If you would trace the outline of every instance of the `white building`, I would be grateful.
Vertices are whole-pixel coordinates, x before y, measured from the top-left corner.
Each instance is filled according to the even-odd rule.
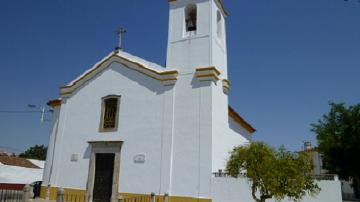
[[[1,185],[6,184],[30,184],[36,181],[41,181],[43,175],[44,161],[28,159],[19,158],[0,154],[0,188],[1,190]]]
[[[212,201],[212,173],[224,168],[229,151],[235,146],[248,143],[255,129],[236,113],[228,104],[228,95],[230,88],[227,72],[227,55],[225,18],[227,14],[220,0],[169,0],[170,11],[167,62],[165,68],[120,50],[111,53],[78,78],[61,88],[61,98],[47,103],[55,109],[41,196],[55,199],[57,188],[62,187],[66,192],[86,194],[87,201],[117,201],[118,193],[125,197],[147,195],[152,192],[158,195],[168,194],[170,202]]]

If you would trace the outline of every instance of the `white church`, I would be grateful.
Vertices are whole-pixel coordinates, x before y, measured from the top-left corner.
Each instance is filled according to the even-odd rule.
[[[87,71],[60,89],[61,98],[47,102],[55,110],[43,180],[41,197],[55,200],[57,189],[62,188],[68,193],[86,195],[86,201],[118,201],[119,196],[125,198],[153,194],[157,196],[166,196],[169,202],[221,202],[214,198],[215,186],[213,173],[224,169],[229,152],[234,146],[250,143],[251,136],[256,130],[228,105],[228,97],[230,90],[227,69],[227,53],[225,20],[227,13],[221,0],[168,0],[170,10],[167,55],[165,68],[119,49],[109,54]]]

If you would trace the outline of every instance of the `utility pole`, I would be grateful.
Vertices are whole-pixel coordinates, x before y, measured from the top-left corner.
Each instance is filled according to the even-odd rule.
[[[41,113],[40,121],[41,123],[45,122],[45,113],[49,112],[53,112],[53,110],[49,109],[51,110],[46,110],[48,109],[44,106],[40,107],[36,105],[33,105],[29,104],[28,107],[30,108],[34,108],[39,110],[40,111],[37,111]]]
[[[40,108],[41,112],[41,117],[40,120],[42,124],[44,122],[45,114],[45,107],[42,107]]]

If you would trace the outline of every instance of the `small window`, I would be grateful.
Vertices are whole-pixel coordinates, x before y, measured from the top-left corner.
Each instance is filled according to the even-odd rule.
[[[101,123],[100,130],[102,132],[110,132],[115,131],[117,130],[118,122],[118,116],[120,101],[120,96],[106,96],[108,97],[104,97],[102,101]]]
[[[197,29],[197,8],[196,4],[191,4],[187,6],[186,5],[185,12],[185,16],[186,30],[187,32],[196,31]]]
[[[217,36],[220,38],[222,35],[222,16],[220,12],[221,11],[217,11]]]

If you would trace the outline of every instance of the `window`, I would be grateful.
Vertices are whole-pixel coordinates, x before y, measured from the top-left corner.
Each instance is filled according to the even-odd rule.
[[[220,38],[222,35],[222,16],[220,12],[221,11],[217,11],[217,36]]]
[[[118,120],[118,116],[120,101],[120,96],[116,96],[112,95],[111,96],[107,96],[102,99],[101,121],[100,130],[102,132],[110,132],[115,131],[117,130]]]
[[[185,9],[185,16],[186,30],[187,32],[196,31],[197,29],[197,8],[196,4],[189,4]]]

